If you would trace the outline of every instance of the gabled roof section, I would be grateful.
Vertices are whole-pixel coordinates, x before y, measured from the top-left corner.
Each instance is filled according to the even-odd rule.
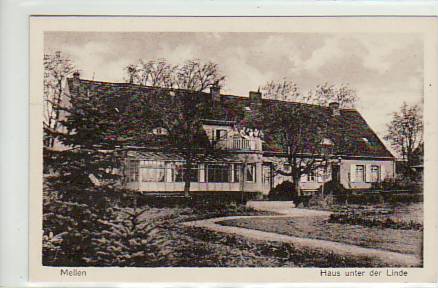
[[[266,107],[270,105],[284,105],[291,108],[295,105],[300,105],[300,108],[308,109],[309,113],[319,112],[317,114],[324,118],[320,120],[329,123],[329,127],[326,137],[332,141],[336,154],[341,155],[363,157],[394,158],[379,138],[369,126],[365,120],[357,110],[353,109],[340,109],[340,116],[333,116],[329,107],[302,103],[267,99],[262,99],[261,104]],[[123,111],[134,100],[136,95],[143,95],[162,88],[143,86],[135,84],[125,83],[117,83],[103,82],[79,79],[80,86],[80,91],[88,91],[99,96],[104,98],[107,103]],[[212,123],[220,123],[224,124],[238,122],[245,118],[245,111],[247,107],[251,107],[251,100],[247,97],[221,94],[221,100],[217,103],[213,103],[209,93],[204,92],[200,92],[198,99],[204,103],[202,106],[208,108],[203,111],[203,118]],[[69,78],[67,82],[71,88],[73,79]],[[174,92],[179,93],[177,88]]]

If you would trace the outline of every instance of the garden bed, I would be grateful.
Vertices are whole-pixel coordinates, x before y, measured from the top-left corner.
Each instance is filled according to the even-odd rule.
[[[422,202],[417,204],[405,205],[392,207],[388,206],[377,207],[375,206],[352,206],[340,207],[333,209],[335,212],[330,215],[329,222],[332,223],[359,225],[366,227],[370,227],[387,228],[407,230],[423,230]]]

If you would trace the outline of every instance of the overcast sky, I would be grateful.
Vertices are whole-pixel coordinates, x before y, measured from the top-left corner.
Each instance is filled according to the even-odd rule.
[[[423,103],[423,42],[420,35],[412,34],[321,34],[299,33],[107,33],[71,32],[51,32],[45,34],[45,53],[52,53],[58,49],[71,58],[81,73],[81,78],[102,81],[124,82],[126,78],[123,68],[141,59],[148,60],[159,58],[167,58],[172,64],[178,64],[188,59],[197,58],[218,63],[221,70],[227,78],[224,89],[224,93],[246,96],[249,90],[255,90],[268,81],[286,78],[295,81],[303,94],[318,84],[326,82],[334,84],[347,83],[356,90],[359,98],[356,107],[375,131],[382,138],[393,111],[397,111],[403,101],[410,103]]]

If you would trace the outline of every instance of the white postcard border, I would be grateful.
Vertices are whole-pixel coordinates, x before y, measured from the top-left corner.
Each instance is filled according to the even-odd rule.
[[[437,252],[436,224],[437,216],[437,138],[437,48],[437,22],[435,17],[289,17],[281,18],[267,17],[112,17],[31,17],[30,22],[30,143],[29,147],[30,151],[29,238],[29,277],[31,282],[59,282],[63,283],[80,282],[206,282],[242,283],[253,282],[436,282]],[[363,33],[381,33],[385,32],[422,33],[424,37],[424,51],[425,141],[424,250],[424,268],[409,268],[407,277],[399,279],[391,277],[334,277],[320,277],[320,268],[118,268],[114,267],[98,268],[85,267],[80,269],[87,272],[87,276],[77,279],[60,276],[60,267],[42,267],[42,115],[43,31],[119,31],[228,32],[293,32],[336,33],[352,32]],[[357,268],[368,273],[372,270],[387,270],[384,268]],[[335,268],[332,270],[345,271],[346,269]]]

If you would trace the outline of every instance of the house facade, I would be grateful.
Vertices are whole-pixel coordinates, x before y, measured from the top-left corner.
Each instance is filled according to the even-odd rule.
[[[271,150],[264,140],[263,130],[251,129],[242,126],[238,119],[244,118],[247,112],[253,110],[259,105],[268,105],[275,100],[263,99],[260,92],[250,92],[248,97],[221,94],[218,88],[214,87],[209,93],[202,92],[202,101],[218,113],[207,113],[202,125],[209,140],[217,143],[226,153],[220,157],[205,157],[196,162],[190,174],[190,190],[196,192],[232,192],[249,193],[254,192],[268,194],[271,189],[284,181],[292,181],[290,177],[276,173],[275,167],[288,165],[284,153]],[[313,105],[312,109],[318,109],[331,125],[331,131],[323,141],[334,148],[325,166],[301,177],[300,185],[304,193],[314,193],[325,183],[334,179],[348,189],[369,189],[373,184],[395,176],[395,159],[356,109],[340,109],[338,104],[334,103],[327,107]],[[145,192],[184,192],[184,158],[176,152],[163,151],[158,144],[154,147],[134,147],[127,152],[124,170],[124,184],[128,189]],[[131,96],[149,92],[150,88],[128,83],[116,83],[100,82],[80,79],[78,73],[68,81],[69,97],[74,97],[74,93],[94,93],[98,97],[110,97],[117,109],[125,109]],[[167,137],[167,131],[162,127],[157,126],[150,132],[158,137]],[[299,103],[284,102],[284,105],[303,105]],[[344,145],[345,141],[340,138],[348,138],[349,145]]]

